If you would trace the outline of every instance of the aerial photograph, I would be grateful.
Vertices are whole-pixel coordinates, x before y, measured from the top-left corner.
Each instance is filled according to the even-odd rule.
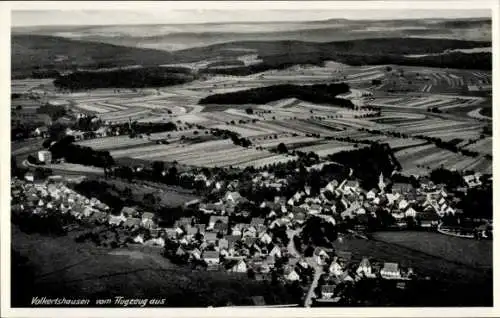
[[[493,307],[492,38],[492,11],[479,9],[373,10],[321,9],[230,9],[100,10],[98,1],[93,10],[17,10],[11,12],[10,165],[10,271],[11,308],[265,307]]]

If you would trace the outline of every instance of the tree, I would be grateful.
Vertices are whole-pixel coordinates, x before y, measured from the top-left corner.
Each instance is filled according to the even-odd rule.
[[[253,109],[251,108],[247,108],[246,111],[247,114],[253,114]]]
[[[154,207],[160,200],[152,193],[146,193],[145,195],[144,193],[143,200],[144,204],[149,207]]]
[[[154,161],[152,164],[153,175],[156,177],[160,177],[163,171],[164,171],[164,167],[165,165],[163,161]]]
[[[288,153],[288,151],[287,147],[284,143],[280,143],[277,147],[277,148],[278,153],[285,154],[283,153]]]

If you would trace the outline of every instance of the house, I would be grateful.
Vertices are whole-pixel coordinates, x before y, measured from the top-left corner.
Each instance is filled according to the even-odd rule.
[[[317,204],[311,204],[308,209],[308,213],[311,214],[317,214],[321,213],[322,207],[321,209],[321,205]]]
[[[136,236],[133,240],[134,243],[144,244],[144,235],[140,234]]]
[[[166,228],[164,229],[167,237],[170,238],[175,238],[177,236],[177,232],[175,228]]]
[[[238,236],[228,235],[223,238],[226,239],[228,243],[226,244],[228,245],[227,248],[230,253],[233,253],[236,247],[236,242],[240,241],[240,237]]]
[[[154,213],[149,212],[145,212],[142,214],[141,223],[141,224],[144,228],[151,229],[153,228],[155,224],[153,220],[154,216],[155,216]]]
[[[122,215],[126,217],[135,217],[138,213],[136,209],[132,207],[123,207],[120,213]]]
[[[163,237],[155,237],[157,238],[152,238],[145,243],[150,245],[163,247],[165,246],[165,241]]]
[[[480,179],[481,175],[479,174],[470,174],[472,175],[467,175],[463,176],[463,178],[468,187],[472,188],[475,187],[480,186],[482,183]]]
[[[339,276],[343,274],[343,270],[342,266],[338,263],[337,258],[334,258],[334,259],[329,268],[329,273],[335,276]]]
[[[352,258],[352,254],[351,252],[341,251],[336,251],[337,260],[342,267],[345,268],[350,262]]]
[[[313,253],[315,260],[316,261],[318,265],[322,266],[326,264],[326,261],[329,257],[327,253],[322,248],[318,247],[316,247]]]
[[[415,218],[417,216],[417,212],[411,207],[409,207],[405,212],[405,217],[410,217]]]
[[[105,127],[101,127],[95,131],[94,132],[97,138],[98,137],[106,137],[108,134],[108,129]]]
[[[35,129],[34,133],[36,136],[46,138],[48,135],[48,127],[46,126],[40,126]]]
[[[195,224],[194,226],[198,231],[199,233],[203,235],[205,233],[206,225],[204,224]]]
[[[385,279],[400,279],[401,277],[401,272],[399,268],[399,264],[397,263],[388,263],[386,262],[380,272],[380,275]]]
[[[227,234],[228,230],[228,223],[216,222],[213,229],[215,231],[213,232],[222,233],[223,235]]]
[[[400,200],[398,206],[399,210],[405,210],[409,205],[408,201],[404,200],[406,199],[401,199],[403,200]]]
[[[201,253],[199,249],[198,248],[194,248],[194,249],[190,251],[190,257],[196,260],[202,259],[201,258]]]
[[[218,240],[218,246],[220,250],[225,249],[227,250],[229,247],[229,243],[227,239],[223,238]]]
[[[329,299],[332,298],[335,292],[336,285],[322,285],[321,288],[321,298],[325,299]]]
[[[244,260],[241,259],[233,262],[230,262],[230,267],[228,270],[229,272],[242,273],[246,273],[248,269],[247,266],[247,265]]]
[[[438,225],[439,221],[439,218],[437,214],[433,212],[423,212],[419,214],[417,219],[421,227],[426,228],[434,227]]]
[[[281,251],[280,247],[277,245],[275,245],[271,250],[269,253],[269,256],[276,257],[280,258],[282,254]]]
[[[414,190],[414,188],[411,184],[407,183],[394,183],[392,186],[392,193],[395,194],[404,194],[410,192]]]
[[[186,250],[181,246],[179,246],[175,254],[176,256],[181,257],[186,256],[187,254]]]
[[[128,218],[125,222],[124,226],[128,228],[139,228],[141,224],[141,219],[137,218]]]
[[[213,232],[206,232],[204,236],[205,241],[208,243],[215,243],[215,242],[217,239],[217,233]]]
[[[215,225],[217,222],[227,224],[229,223],[229,220],[227,216],[220,216],[212,215],[209,220],[209,224],[208,225],[207,230],[213,230]]]
[[[204,251],[202,255],[202,259],[209,265],[218,265],[220,262],[220,257],[218,252],[214,251]]]
[[[34,174],[31,172],[26,172],[24,176],[25,180],[29,181],[30,182],[34,182]]]
[[[375,277],[375,274],[373,273],[371,265],[368,259],[369,258],[364,257],[360,263],[356,271],[356,274],[362,277],[373,278]]]
[[[255,227],[259,226],[264,225],[264,221],[266,221],[262,218],[252,218],[250,224],[251,226],[255,226]]]
[[[198,233],[198,229],[197,228],[190,225],[189,225],[187,226],[186,227],[186,234],[188,237],[192,237]]]
[[[108,222],[110,225],[114,225],[119,226],[123,224],[127,219],[122,215],[117,216],[113,215],[109,215],[109,219]]]
[[[366,198],[369,200],[373,200],[377,197],[378,191],[378,190],[374,188],[372,189],[366,193]]]
[[[330,182],[326,185],[325,190],[326,190],[333,193],[338,186],[338,181],[336,180],[334,180]]]
[[[224,199],[224,201],[228,202],[237,203],[242,199],[242,197],[240,193],[235,191],[229,191],[225,194]]]
[[[272,238],[268,233],[264,232],[259,236],[259,240],[263,243],[266,244],[270,244],[272,242]]]
[[[50,151],[44,150],[40,150],[42,151],[38,151],[38,159],[40,162],[47,163],[51,163],[52,161],[52,155]]]
[[[285,279],[289,281],[296,281],[300,280],[300,277],[295,270],[291,270],[289,273],[285,273]]]

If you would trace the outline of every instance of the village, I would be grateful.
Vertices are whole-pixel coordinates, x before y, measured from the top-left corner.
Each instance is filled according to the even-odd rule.
[[[392,227],[405,228],[411,225],[422,229],[439,230],[444,217],[464,213],[456,207],[458,201],[454,194],[446,191],[444,185],[437,185],[424,176],[420,180],[420,187],[416,188],[407,183],[395,183],[380,173],[378,187],[367,190],[361,188],[359,182],[350,176],[343,180],[332,180],[315,195],[307,185],[289,198],[277,196],[273,199],[251,202],[238,192],[238,180],[226,181],[209,178],[201,172],[193,176],[195,180],[200,181],[220,199],[189,202],[185,205],[194,206],[203,217],[180,217],[172,227],[159,227],[158,218],[153,212],[130,206],[117,211],[95,198],[88,198],[74,191],[67,185],[75,181],[52,175],[44,180],[35,180],[29,171],[23,180],[13,178],[11,186],[12,215],[32,214],[42,218],[46,215],[65,215],[90,225],[90,230],[78,236],[75,240],[82,241],[90,238],[99,245],[115,248],[131,245],[143,245],[158,249],[173,262],[211,271],[223,271],[246,274],[254,280],[280,281],[299,284],[305,293],[304,304],[309,307],[314,302],[341,303],[346,287],[354,285],[360,280],[371,279],[393,280],[398,281],[398,288],[404,288],[404,282],[416,277],[413,267],[406,268],[389,259],[371,264],[371,255],[364,255],[361,259],[353,258],[351,251],[340,251],[328,246],[308,245],[302,254],[296,245],[307,221],[315,219],[334,227],[341,224],[356,223],[349,233],[363,237],[370,218],[376,219],[383,210],[394,219]],[[287,187],[287,180],[265,171],[256,172],[252,181],[255,190]],[[481,174],[464,176],[466,187],[457,191],[464,191],[481,185]],[[258,206],[259,217],[250,211],[251,205]],[[106,235],[106,229],[112,229],[114,235]]]

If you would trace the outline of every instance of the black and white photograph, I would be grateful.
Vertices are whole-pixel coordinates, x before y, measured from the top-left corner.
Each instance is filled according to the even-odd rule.
[[[306,1],[241,3],[228,1],[197,3],[153,3],[98,1],[80,8],[64,1],[31,8],[27,2],[10,3],[10,97],[4,136],[10,136],[10,150],[3,149],[2,165],[10,163],[10,178],[4,174],[6,218],[2,227],[3,253],[11,256],[1,264],[9,266],[9,301],[1,306],[32,309],[201,308],[244,309],[250,316],[255,308],[313,310],[321,307],[334,315],[339,308],[494,308],[493,267],[493,14],[491,3],[458,5],[443,0],[437,8],[390,0],[383,6],[367,1],[342,2],[326,1],[309,6]]]

